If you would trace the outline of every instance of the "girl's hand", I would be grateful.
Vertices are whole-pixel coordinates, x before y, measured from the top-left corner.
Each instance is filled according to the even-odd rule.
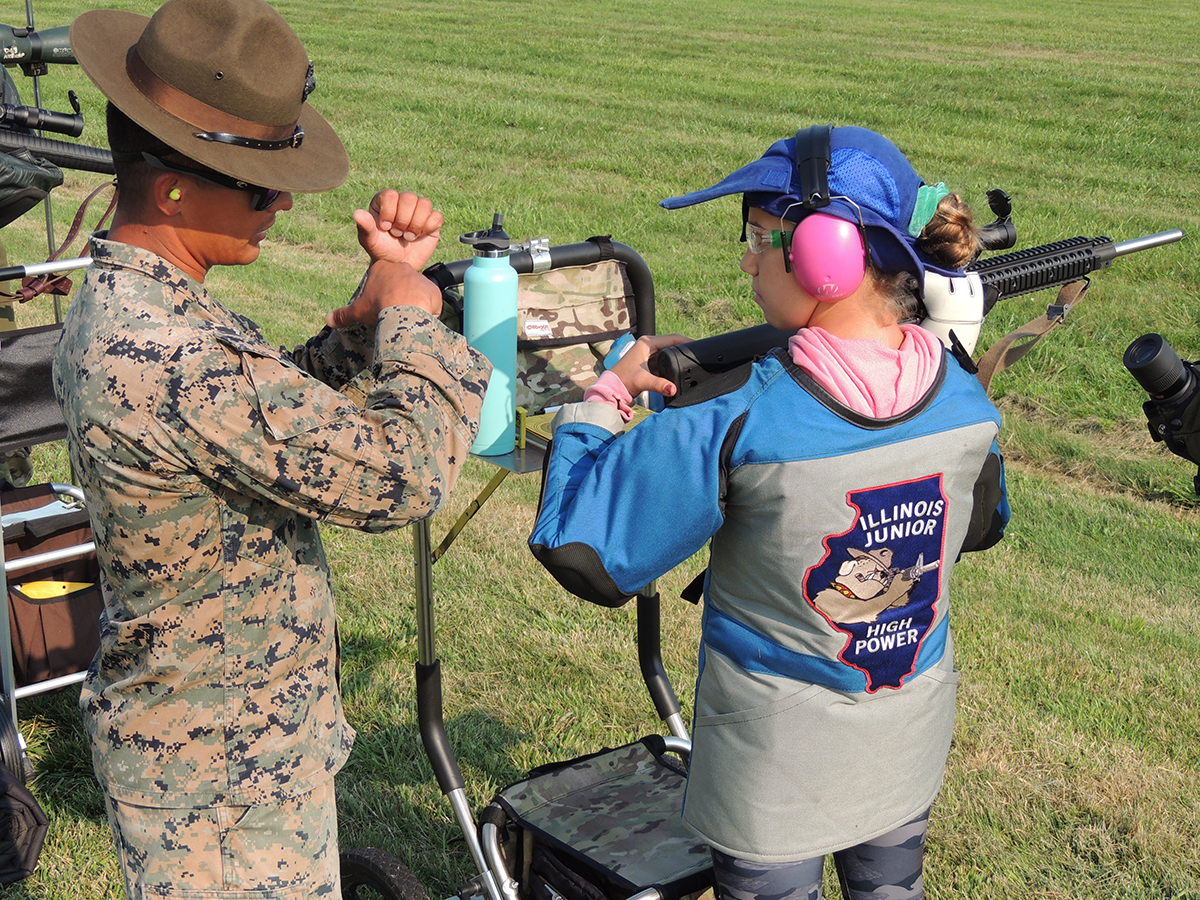
[[[651,359],[659,349],[688,342],[689,338],[676,334],[666,335],[644,336],[638,339],[610,370],[619,377],[632,397],[648,390],[659,393],[666,397],[673,397],[677,390],[673,383],[652,373],[649,364]]]

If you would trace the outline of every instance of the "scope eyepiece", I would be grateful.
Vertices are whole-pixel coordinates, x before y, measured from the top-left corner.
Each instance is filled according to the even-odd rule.
[[[1124,365],[1139,384],[1160,404],[1168,407],[1183,399],[1194,389],[1196,378],[1190,368],[1186,366],[1171,346],[1159,333],[1149,333],[1134,340],[1127,349],[1123,358]]]

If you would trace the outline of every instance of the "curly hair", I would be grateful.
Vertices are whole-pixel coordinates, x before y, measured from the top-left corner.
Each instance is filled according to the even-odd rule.
[[[958,194],[951,193],[941,199],[931,221],[925,226],[916,242],[916,248],[940,266],[950,269],[963,268],[976,256],[979,246],[979,230],[975,224],[971,210]],[[919,314],[920,286],[916,277],[909,272],[883,273],[871,266],[870,270],[886,305],[885,312],[902,322],[915,320]]]
[[[916,241],[918,250],[947,268],[961,269],[974,258],[979,246],[979,231],[974,222],[971,210],[958,194],[950,193],[940,201],[933,217]]]

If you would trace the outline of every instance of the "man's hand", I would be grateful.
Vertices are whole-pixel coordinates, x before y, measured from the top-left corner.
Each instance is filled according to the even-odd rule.
[[[373,262],[383,260],[407,264],[417,270],[423,269],[431,258],[439,239],[444,216],[432,206],[432,202],[411,192],[400,193],[390,188],[376,193],[367,210],[358,209],[352,214],[358,231],[358,240]]]
[[[441,290],[409,263],[380,260],[372,263],[362,287],[348,305],[333,310],[327,314],[327,324],[332,328],[343,328],[357,323],[375,328],[380,310],[390,306],[403,305],[417,306],[435,317],[440,316],[442,305]]]

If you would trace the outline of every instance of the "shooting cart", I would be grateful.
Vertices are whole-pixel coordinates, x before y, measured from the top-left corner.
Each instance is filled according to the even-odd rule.
[[[83,212],[57,250],[49,192],[63,183],[62,167],[112,174],[111,154],[105,149],[42,136],[43,129],[78,138],[84,126],[77,99],[70,93],[74,113],[57,113],[41,108],[38,80],[50,63],[73,64],[67,26],[36,32],[27,5],[28,27],[0,26],[4,68],[0,73],[0,229],[41,205],[45,207],[48,263],[9,267],[4,243],[0,242],[0,286],[5,287],[0,305],[0,507],[4,541],[0,550],[0,582],[6,595],[0,620],[0,774],[9,811],[0,843],[16,852],[0,869],[0,884],[27,878],[35,867],[49,822],[25,786],[33,774],[18,727],[17,699],[80,684],[97,647],[100,600],[97,564],[81,490],[56,482],[27,483],[34,474],[28,461],[31,448],[66,437],[51,381],[51,359],[61,326],[60,298],[71,286],[64,273],[89,264],[87,259],[57,260],[76,235]],[[54,324],[16,328],[15,305],[48,294],[53,300]],[[9,69],[18,67],[33,79],[34,105],[24,106]]]
[[[463,778],[442,721],[442,682],[436,643],[433,567],[506,476],[540,472],[547,449],[546,435],[529,429],[509,454],[485,457],[498,471],[435,547],[428,519],[413,525],[418,645],[416,676],[418,721],[423,746],[463,833],[478,874],[458,890],[459,897],[489,900],[615,900],[632,896],[644,900],[676,900],[701,893],[712,885],[709,850],[683,827],[680,814],[690,742],[679,704],[661,661],[659,599],[653,582],[636,596],[637,657],[643,681],[666,732],[576,759],[547,764],[499,793],[476,819],[466,801]],[[510,257],[519,274],[518,405],[535,417],[565,402],[576,402],[603,368],[603,360],[622,336],[655,333],[653,280],[644,260],[628,246],[601,237],[581,243],[552,247],[545,241],[533,241]],[[425,890],[412,874],[382,849],[361,848],[342,851],[343,896],[426,900]],[[452,306],[470,259],[427,269]],[[597,809],[608,809],[630,828],[603,830]],[[578,321],[608,324],[578,327]]]

